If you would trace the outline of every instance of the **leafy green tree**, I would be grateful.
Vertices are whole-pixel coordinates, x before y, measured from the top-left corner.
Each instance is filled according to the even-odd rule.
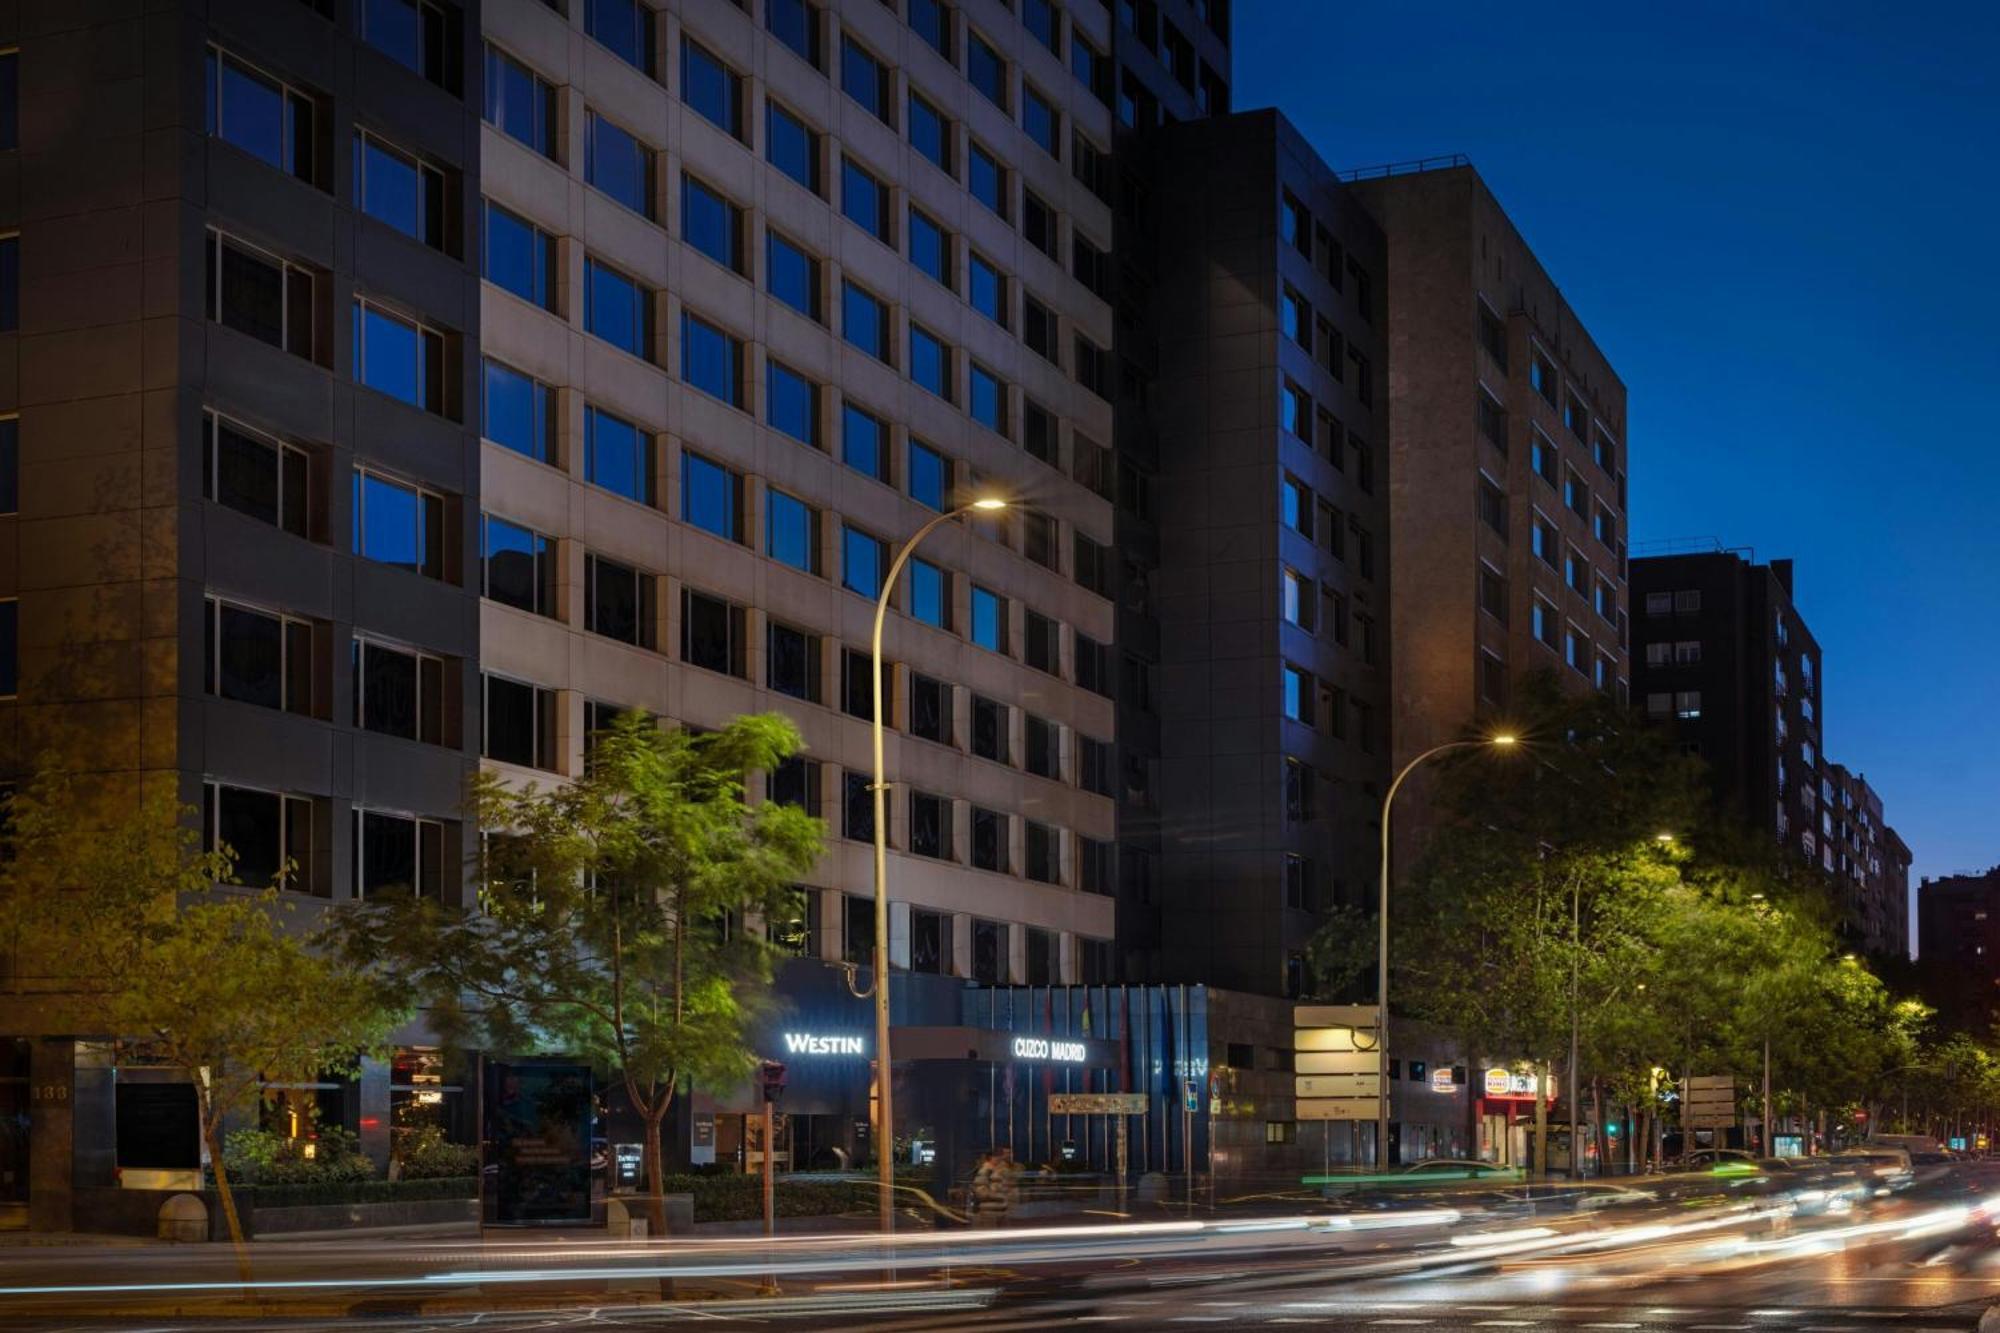
[[[497,1050],[565,1052],[615,1074],[644,1123],[647,1185],[654,1233],[665,1232],[661,1125],[675,1095],[690,1082],[725,1087],[748,1075],[755,1059],[745,1031],[759,997],[767,994],[775,948],[748,925],[790,920],[799,881],[822,852],[823,823],[793,806],[745,801],[745,774],[769,770],[801,748],[794,726],[779,714],[740,717],[720,731],[696,734],[632,712],[596,737],[585,776],[554,787],[510,788],[489,774],[475,780],[471,804],[488,837],[482,854],[480,911],[471,914],[408,898],[371,904],[348,916],[348,951],[414,1002],[425,1003],[440,1035]]]
[[[226,846],[204,851],[192,809],[179,807],[165,786],[150,786],[135,794],[85,799],[81,778],[47,769],[12,796],[7,811],[14,854],[0,865],[0,909],[23,960],[42,960],[43,975],[14,978],[15,986],[42,991],[79,1031],[111,1033],[120,1056],[181,1071],[195,1088],[200,1127],[241,1274],[249,1281],[247,1250],[228,1170],[223,1133],[228,1114],[256,1104],[269,1084],[313,1082],[329,1072],[350,1072],[364,1055],[376,1052],[402,1015],[377,986],[327,947],[324,914],[273,887],[251,890],[217,887],[234,879],[234,855]]]

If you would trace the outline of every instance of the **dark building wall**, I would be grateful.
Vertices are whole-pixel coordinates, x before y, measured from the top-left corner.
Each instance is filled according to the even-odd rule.
[[[1940,1023],[1948,1029],[1987,1035],[2000,993],[2000,870],[1999,866],[1979,875],[1960,875],[1926,879],[1918,889],[1918,978],[1923,997],[1940,1011]]]
[[[1382,272],[1382,234],[1299,135],[1273,111],[1174,125],[1153,144],[1162,266],[1152,308],[1160,345],[1157,512],[1165,540],[1156,591],[1161,633],[1163,967],[1165,980],[1205,981],[1262,994],[1295,992],[1305,981],[1299,959],[1329,906],[1355,900],[1375,874],[1375,805],[1386,761],[1381,733],[1389,666],[1377,625],[1387,601],[1386,497],[1369,455],[1380,440],[1383,357],[1367,277]],[[1299,620],[1288,620],[1281,592],[1288,575],[1298,590]],[[1300,673],[1297,717],[1287,717],[1287,667]],[[1289,299],[1303,327],[1288,337],[1279,309]],[[1298,243],[1280,231],[1286,209],[1298,209]],[[1299,525],[1288,524],[1284,497],[1289,486]],[[1289,428],[1281,401],[1290,393],[1296,414]]]

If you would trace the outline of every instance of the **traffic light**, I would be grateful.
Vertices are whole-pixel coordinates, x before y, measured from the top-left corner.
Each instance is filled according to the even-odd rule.
[[[1606,1134],[1609,1139],[1616,1140],[1622,1136],[1623,1130],[1622,1122],[1612,1121],[1606,1125]]]
[[[775,1103],[780,1100],[786,1084],[786,1066],[780,1062],[766,1060],[761,1063],[758,1074],[763,1100],[768,1103]]]

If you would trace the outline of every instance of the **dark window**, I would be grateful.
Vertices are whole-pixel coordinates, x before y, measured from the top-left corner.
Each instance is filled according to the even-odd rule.
[[[358,638],[354,641],[355,725],[374,732],[435,744],[443,744],[444,663],[435,657]]]
[[[876,714],[870,678],[871,654],[850,648],[842,648],[842,709],[851,716],[872,720]],[[892,681],[893,665],[886,660],[882,663],[881,682],[884,726],[892,725],[893,714]]]
[[[689,665],[740,677],[745,674],[745,611],[724,600],[683,588],[681,607],[681,657]]]
[[[841,57],[840,81],[842,89],[868,112],[885,123],[893,124],[890,96],[890,72],[887,66],[849,37],[843,37]]]
[[[1508,364],[1506,327],[1500,317],[1481,300],[1477,305],[1480,342],[1500,370],[1505,373]]]
[[[203,414],[203,496],[303,538],[311,535],[311,464],[304,450],[263,437],[213,414]],[[18,509],[18,417],[0,418],[0,513],[13,513]]]
[[[1483,523],[1504,540],[1509,536],[1509,518],[1506,494],[1489,479],[1482,475],[1479,479],[1478,500],[1479,515]]]
[[[801,374],[774,360],[766,360],[767,421],[770,425],[795,439],[814,447],[819,447],[819,387]]]
[[[917,737],[947,745],[952,743],[952,694],[950,685],[931,677],[913,673],[910,678],[910,732]]]
[[[1073,29],[1071,34],[1070,55],[1071,73],[1097,98],[1108,105],[1111,99],[1111,65],[1109,59],[1090,42]]]
[[[909,798],[910,812],[909,849],[913,854],[948,860],[953,856],[951,803],[948,798],[912,791]]]
[[[949,234],[933,219],[912,205],[908,218],[908,238],[909,256],[913,265],[937,282],[949,289],[953,286],[951,268],[951,246]]]
[[[483,276],[492,283],[537,306],[553,310],[556,290],[555,238],[513,213],[489,202],[484,205],[484,255]]]
[[[554,539],[498,517],[486,514],[482,519],[482,595],[496,602],[545,616],[557,616],[556,586],[557,576]]]
[[[1058,884],[1062,882],[1060,858],[1060,833],[1051,826],[1027,819],[1024,823],[1025,861],[1024,872],[1029,879],[1045,883]]]
[[[280,887],[326,897],[330,891],[321,872],[314,837],[313,800],[215,783],[204,784],[204,850],[226,847],[235,854],[232,882],[249,887]]]
[[[310,716],[314,708],[315,654],[312,626],[305,621],[210,599],[205,600],[204,690],[222,698]],[[2,603],[11,618],[17,603],[10,601]]]
[[[1060,467],[1057,421],[1049,410],[1031,399],[1024,397],[1022,402],[1023,448],[1033,457],[1053,467]]]
[[[910,915],[910,970],[917,973],[940,974],[948,972],[947,962],[949,938],[944,914],[913,908]]]
[[[685,449],[682,455],[682,520],[729,541],[742,541],[743,483],[741,476],[734,471]]]
[[[681,74],[682,99],[702,116],[735,138],[742,139],[742,93],[740,76],[698,43],[683,36]]]
[[[1053,364],[1060,366],[1057,316],[1033,296],[1024,294],[1022,300],[1022,339],[1029,349]]]
[[[1057,7],[1049,0],[1022,0],[1022,22],[1031,35],[1049,50],[1060,54],[1060,25]]]
[[[1113,567],[1111,550],[1080,532],[1072,532],[1072,542],[1074,577],[1079,586],[1106,598],[1113,596]]]
[[[632,134],[592,110],[587,113],[585,145],[585,177],[587,182],[626,207],[647,218],[654,215],[653,169],[656,155]]]
[[[940,0],[909,0],[907,17],[910,28],[948,62],[953,62],[951,8]]]
[[[1007,816],[993,811],[975,808],[971,812],[972,843],[971,848],[971,862],[973,867],[1005,873],[1009,865]]]
[[[805,0],[765,0],[764,15],[766,27],[781,43],[817,70],[823,64],[820,16],[816,7]]]
[[[0,152],[19,148],[19,109],[18,52],[0,53]]]
[[[1083,892],[1108,896],[1115,894],[1117,879],[1115,843],[1078,836],[1077,843],[1078,864],[1077,887]]]
[[[684,309],[681,324],[681,378],[687,384],[736,407],[743,407],[743,354],[740,340]]]
[[[441,901],[443,896],[443,826],[437,822],[356,809],[353,813],[355,896],[364,899],[392,894],[408,894]]]
[[[13,697],[18,693],[19,667],[18,601],[14,599],[0,600],[0,697]]]
[[[822,193],[820,136],[800,119],[774,101],[766,100],[766,156],[781,172],[815,194]]]
[[[587,331],[629,354],[643,358],[647,356],[650,339],[652,307],[651,293],[635,280],[591,257],[585,257],[585,327]]]
[[[1057,780],[1061,779],[1060,730],[1056,723],[1028,714],[1024,719],[1024,768],[1033,775]]]
[[[1507,412],[1492,395],[1482,388],[1477,392],[1477,427],[1481,436],[1504,455],[1508,447]]]
[[[843,895],[845,916],[844,925],[844,956],[848,962],[867,963],[873,958],[875,943],[873,898],[850,894]],[[873,838],[871,833],[862,836]]]
[[[854,771],[846,771],[843,775],[843,834],[850,839],[870,842],[874,836],[873,797],[868,776]]]
[[[652,597],[653,579],[629,566],[594,555],[587,555],[585,562],[585,627],[587,631],[630,644],[651,648],[655,641]]]
[[[971,707],[971,722],[972,730],[971,747],[973,755],[1003,763],[1009,762],[1010,751],[1008,710],[1006,705],[975,695]]]
[[[355,184],[358,205],[364,213],[437,250],[447,250],[446,179],[441,171],[392,146],[373,134],[357,130],[354,136]]]
[[[586,32],[628,63],[647,73],[652,73],[653,10],[639,0],[584,0]]]
[[[1029,666],[1053,675],[1061,675],[1061,631],[1059,622],[1031,610],[1024,610],[1024,659]]]
[[[1031,139],[1053,157],[1060,158],[1061,135],[1061,116],[1051,102],[1030,86],[1024,85],[1021,116],[1023,128]]]
[[[773,559],[793,568],[814,574],[819,573],[819,518],[817,512],[803,501],[784,492],[767,487],[765,494],[767,554]]]
[[[767,685],[773,691],[810,702],[820,702],[823,694],[820,641],[818,637],[775,621],[767,623]]]
[[[315,356],[315,283],[309,271],[210,231],[208,235],[206,310],[208,318],[280,349],[311,359]],[[18,236],[0,237],[0,332],[18,329],[20,277]],[[414,402],[414,385],[403,397]]]
[[[484,118],[511,137],[546,156],[555,157],[555,89],[518,60],[490,45],[485,48],[485,91]]]
[[[485,699],[483,714],[485,733],[482,755],[489,759],[531,768],[556,769],[556,692],[491,674],[484,675]]]
[[[741,273],[744,268],[743,237],[745,232],[741,210],[701,181],[684,173],[682,179],[682,233],[688,244],[733,272]]]
[[[1078,785],[1087,791],[1106,796],[1113,795],[1113,748],[1111,743],[1080,735],[1077,739],[1078,761]]]
[[[908,95],[908,136],[913,147],[923,156],[948,175],[953,173],[952,150],[952,124],[941,111],[913,90]]]
[[[1059,223],[1056,211],[1031,191],[1023,191],[1022,233],[1027,241],[1050,258],[1059,262]]]
[[[1009,927],[1005,924],[976,919],[973,924],[973,980],[982,984],[997,985],[1009,981],[1012,972],[1008,936]]]
[[[19,503],[19,419],[14,416],[0,417],[0,514],[17,514]],[[208,463],[213,454],[205,454],[204,471],[205,497],[215,499],[215,491],[211,489],[213,472]],[[204,421],[205,430],[212,431],[215,423],[211,416]],[[304,486],[300,487],[301,509],[300,520],[303,525]],[[277,514],[275,489],[273,485],[273,515]],[[277,465],[277,455],[272,455],[274,479]],[[304,535],[302,525],[298,535]]]
[[[353,475],[353,551],[360,556],[437,579],[446,578],[446,540],[445,503],[443,497],[357,467]]]
[[[1056,949],[1055,936],[1048,930],[1030,927],[1025,929],[1025,984],[1032,986],[1048,986],[1057,982]]]
[[[774,230],[767,229],[767,266],[766,279],[768,290],[781,301],[814,321],[823,321],[821,269],[819,260]]]
[[[968,300],[974,309],[1004,328],[1009,326],[1006,295],[1006,281],[997,268],[976,252],[968,252]]]
[[[585,477],[587,481],[637,502],[650,505],[654,502],[654,443],[652,437],[634,424],[592,405],[585,405]]]
[[[975,32],[968,34],[967,77],[978,91],[1004,110],[1008,108],[1008,77],[1006,63],[992,45]]]
[[[486,438],[542,463],[552,463],[555,459],[556,425],[555,388],[503,364],[489,359],[484,362],[482,434]]]
[[[1508,619],[1508,607],[1507,586],[1504,577],[1490,567],[1482,563],[1478,575],[1478,594],[1480,609],[1504,625]]]
[[[822,800],[820,765],[795,754],[779,762],[767,776],[767,799],[777,804],[796,806],[815,816],[819,814]]]

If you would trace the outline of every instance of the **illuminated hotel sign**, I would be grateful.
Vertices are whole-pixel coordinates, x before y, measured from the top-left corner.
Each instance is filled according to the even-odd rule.
[[[1037,1037],[1018,1036],[1013,1038],[1011,1048],[1013,1057],[1021,1060],[1034,1060],[1081,1064],[1086,1062],[1086,1048],[1084,1042],[1045,1039]]]
[[[865,1055],[864,1037],[848,1035],[825,1035],[813,1033],[787,1032],[782,1035],[787,1053],[798,1055]]]

